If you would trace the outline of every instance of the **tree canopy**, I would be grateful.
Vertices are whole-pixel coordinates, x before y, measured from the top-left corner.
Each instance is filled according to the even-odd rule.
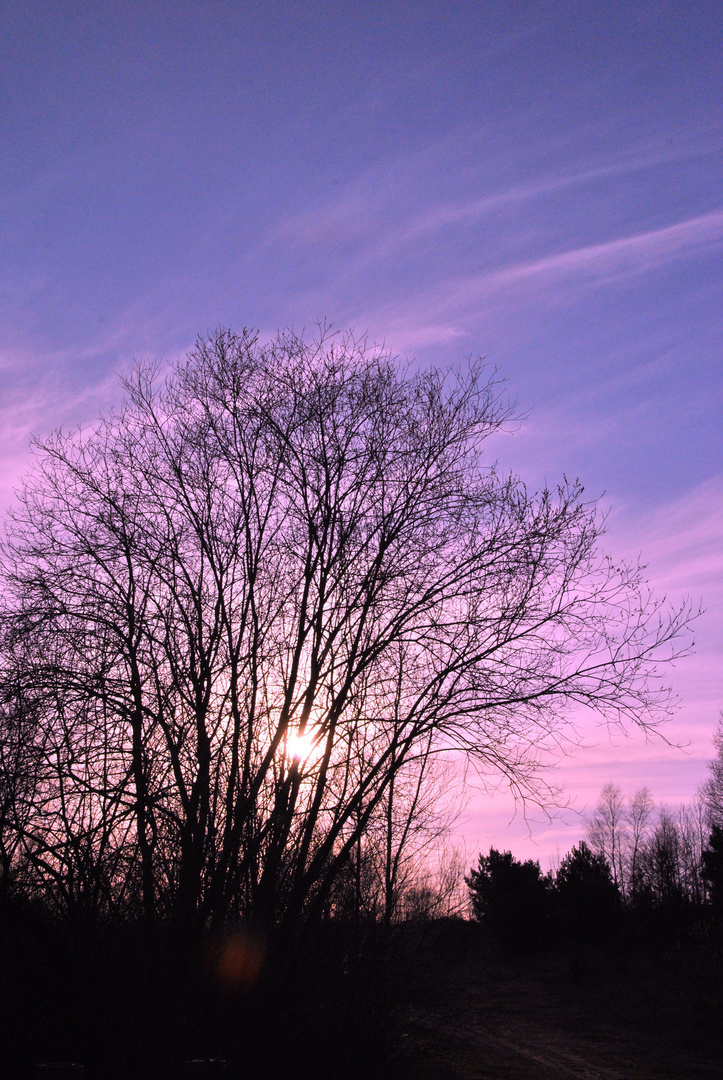
[[[543,877],[539,863],[533,860],[519,861],[509,852],[500,852],[491,846],[488,856],[480,854],[477,867],[471,869],[469,877],[465,879],[468,886],[474,915],[508,948],[525,948],[533,944],[542,936],[545,922],[549,914],[549,882]]]
[[[1,720],[18,752],[4,762],[3,791],[14,792],[2,821],[7,872],[60,905],[214,922],[244,914],[271,921],[313,918],[333,909],[335,884],[356,849],[383,833],[402,842],[407,820],[396,799],[417,789],[429,756],[455,749],[468,755],[483,774],[501,773],[519,794],[536,796],[546,755],[569,737],[568,709],[588,705],[606,722],[652,727],[665,717],[668,698],[657,668],[681,646],[689,611],[670,612],[647,591],[638,568],[614,563],[599,550],[604,521],[575,482],[533,494],[484,455],[487,442],[512,415],[497,381],[476,364],[466,373],[401,370],[391,358],[348,335],[322,335],[312,342],[285,332],[266,345],[255,333],[218,331],[161,379],[157,366],[141,363],[126,381],[123,406],[91,427],[36,442],[34,463],[8,521],[2,556]]]

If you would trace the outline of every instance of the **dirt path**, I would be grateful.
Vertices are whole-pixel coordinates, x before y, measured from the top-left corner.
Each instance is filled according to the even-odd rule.
[[[537,971],[517,968],[479,975],[472,964],[458,963],[436,980],[434,1004],[415,1004],[408,1009],[405,1051],[398,1072],[398,1080],[723,1080],[723,1067],[681,1045],[676,1034],[637,1026],[634,1018],[625,1015],[627,1002],[603,1001],[605,987],[580,987]]]

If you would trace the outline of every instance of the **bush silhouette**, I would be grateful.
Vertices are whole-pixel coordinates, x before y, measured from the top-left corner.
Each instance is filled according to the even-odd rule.
[[[525,950],[538,943],[544,937],[549,915],[549,881],[542,875],[539,863],[531,860],[523,862],[515,859],[510,852],[500,852],[491,846],[488,856],[479,855],[478,865],[465,880],[470,890],[474,914],[505,948]]]
[[[573,847],[562,861],[555,876],[554,888],[559,927],[563,935],[577,939],[598,940],[606,936],[613,927],[620,905],[620,893],[612,878],[610,867],[604,857],[593,852],[582,840],[579,845]]]

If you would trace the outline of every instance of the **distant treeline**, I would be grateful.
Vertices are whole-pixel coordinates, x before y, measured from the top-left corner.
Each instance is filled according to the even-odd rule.
[[[665,805],[656,806],[647,788],[643,787],[627,799],[616,785],[609,783],[603,787],[596,809],[587,822],[587,839],[592,850],[606,861],[613,882],[624,905],[634,908],[644,908],[707,904],[711,898],[715,879],[714,855],[716,840],[706,800],[700,795],[690,803],[673,809]]]
[[[719,755],[710,765],[710,777],[693,801],[674,810],[664,804],[657,807],[645,786],[627,798],[613,782],[603,787],[598,804],[587,821],[587,838],[571,849],[546,875],[537,861],[519,861],[510,853],[490,848],[466,878],[474,914],[503,946],[519,949],[566,940],[599,943],[632,929],[655,933],[689,925],[696,917],[716,917],[723,908],[723,727],[715,737]]]

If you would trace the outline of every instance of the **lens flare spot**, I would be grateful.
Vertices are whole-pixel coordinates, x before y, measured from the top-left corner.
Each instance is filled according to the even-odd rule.
[[[228,989],[248,989],[256,983],[261,973],[264,959],[264,943],[256,936],[247,931],[239,930],[228,934],[219,942],[214,950],[213,966],[218,981]]]

